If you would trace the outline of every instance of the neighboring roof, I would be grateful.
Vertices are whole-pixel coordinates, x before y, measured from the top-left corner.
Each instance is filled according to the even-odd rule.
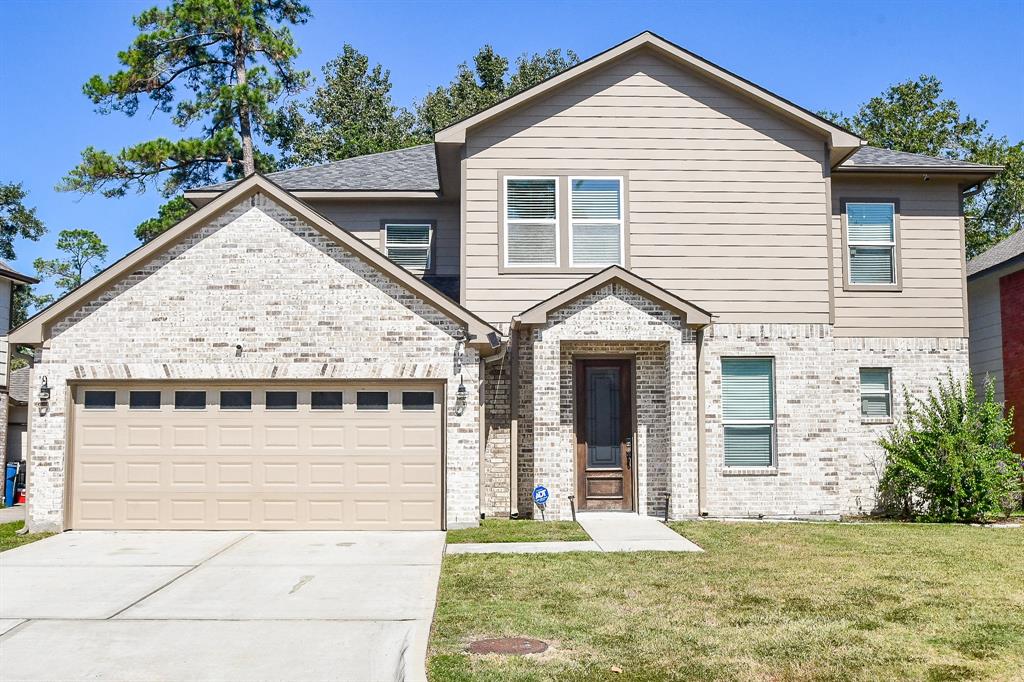
[[[669,58],[692,68],[709,78],[745,95],[778,112],[826,135],[834,148],[855,148],[864,143],[857,135],[673,43],[648,30],[634,37],[570,68],[516,95],[437,132],[435,142],[464,143],[467,130],[564,85],[590,72],[641,48],[651,48]]]
[[[0,276],[9,279],[22,283],[29,284],[37,284],[40,280],[36,278],[22,274],[16,271],[8,264],[4,261],[0,260]]]
[[[30,388],[29,384],[30,378],[30,367],[26,366],[10,372],[8,391],[11,399],[23,403],[28,403],[30,396]]]
[[[989,175],[1001,171],[1003,166],[991,166],[963,161],[929,156],[920,154],[896,151],[870,146],[864,146],[859,148],[837,166],[835,170],[874,171],[898,171],[902,170],[940,172],[959,172],[976,173]]]
[[[687,325],[706,325],[712,323],[710,313],[619,266],[611,266],[547,299],[523,312],[516,318],[520,323],[529,325],[546,323],[549,315],[564,306],[610,283],[622,284],[664,307],[681,315]]]
[[[1024,228],[1006,238],[971,260],[967,264],[967,277],[973,278],[993,269],[1015,263],[1019,261],[1024,265]]]
[[[411,273],[359,238],[339,227],[266,177],[256,174],[246,178],[151,241],[138,248],[34,316],[9,334],[10,343],[32,344],[41,343],[47,336],[50,325],[89,301],[107,287],[136,272],[145,264],[216,216],[257,193],[264,194],[300,219],[341,244],[350,252],[376,268],[443,313],[467,326],[471,343],[486,349],[490,347],[487,335],[498,334],[497,330]]]
[[[322,192],[416,192],[435,193],[440,190],[437,163],[433,143],[419,146],[367,155],[316,165],[270,173],[265,176],[279,186],[291,192],[315,191]],[[189,190],[185,193],[187,197],[214,192],[221,192],[237,185],[239,181],[231,181]]]

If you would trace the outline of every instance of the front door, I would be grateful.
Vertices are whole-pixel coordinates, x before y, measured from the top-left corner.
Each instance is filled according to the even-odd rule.
[[[632,451],[633,429],[631,376],[631,362],[627,360],[577,360],[576,365],[577,498],[580,510],[633,510],[633,456]]]

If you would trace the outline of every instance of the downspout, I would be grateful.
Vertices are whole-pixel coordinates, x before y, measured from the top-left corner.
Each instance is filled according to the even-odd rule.
[[[510,381],[510,518],[519,518],[518,497],[519,482],[518,477],[518,432],[519,410],[519,320],[515,317],[511,323],[509,335],[510,360],[509,365]]]
[[[706,506],[707,495],[706,490],[706,412],[704,352],[704,332],[708,325],[696,329],[695,334],[697,413],[697,497],[698,515],[702,517],[707,515]]]

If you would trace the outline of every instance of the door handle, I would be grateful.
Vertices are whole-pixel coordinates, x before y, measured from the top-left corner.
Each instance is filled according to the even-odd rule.
[[[631,469],[632,465],[632,436],[627,436],[625,440],[626,459],[627,467]]]

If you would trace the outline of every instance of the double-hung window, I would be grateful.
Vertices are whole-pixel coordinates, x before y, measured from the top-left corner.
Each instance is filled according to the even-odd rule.
[[[894,203],[860,203],[848,202],[846,206],[846,218],[848,258],[848,284],[869,286],[891,286],[897,284],[896,241],[896,212]]]
[[[385,252],[389,259],[410,270],[425,271],[431,268],[431,258],[433,234],[433,226],[429,223],[385,223],[384,230]]]
[[[722,412],[724,428],[724,462],[727,467],[771,467],[774,462],[775,425],[773,360],[769,358],[722,358]]]
[[[570,265],[576,267],[618,265],[624,265],[622,186],[622,178],[570,177],[569,182],[571,212],[570,221]]]
[[[862,416],[866,418],[873,418],[884,419],[892,416],[891,386],[891,370],[887,368],[860,368],[860,389],[861,411]]]
[[[505,237],[504,252],[505,266],[557,267],[559,263],[559,232],[558,179],[554,177],[506,177],[504,190],[505,222]]]

